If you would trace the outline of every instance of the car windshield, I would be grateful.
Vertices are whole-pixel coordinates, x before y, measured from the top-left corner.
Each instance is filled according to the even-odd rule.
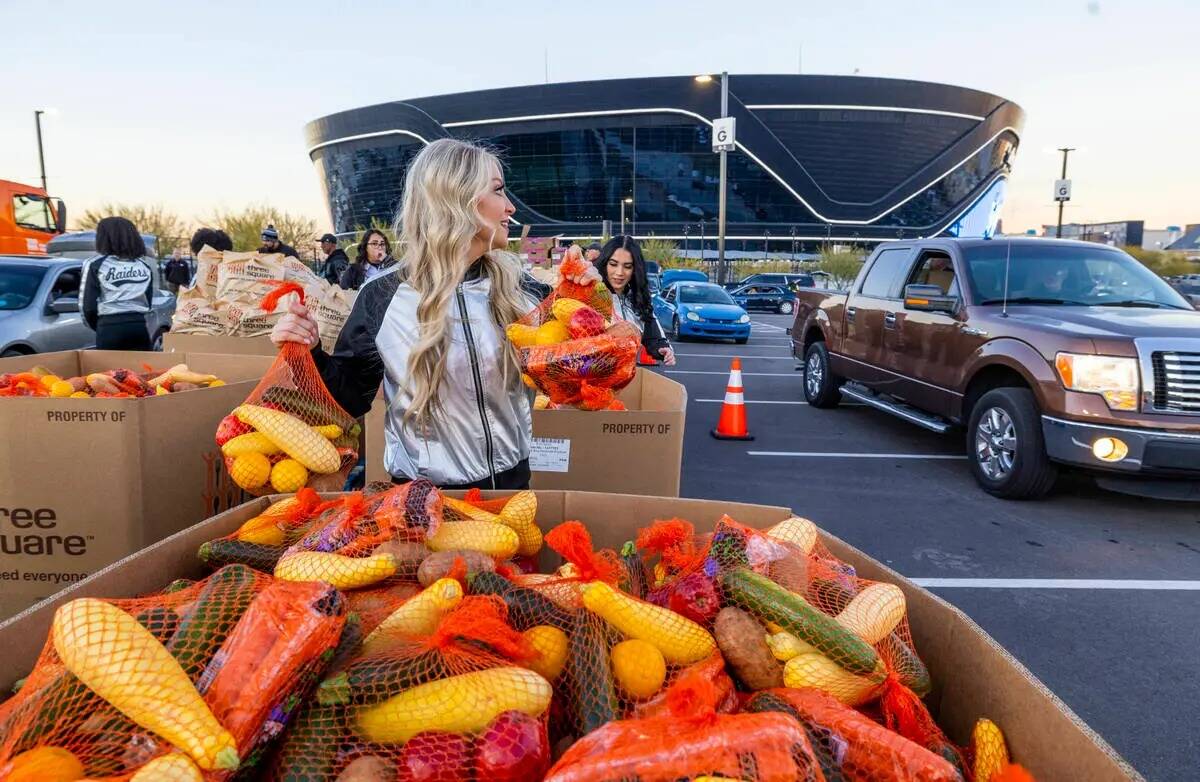
[[[0,310],[18,310],[23,309],[32,303],[46,271],[44,267],[16,263],[18,264],[0,264]]]
[[[996,241],[964,248],[972,288],[978,303],[985,305],[1021,304],[1140,307],[1191,309],[1187,302],[1161,278],[1124,252],[1102,245],[1093,247],[1049,242],[1011,243],[1011,258],[1008,254],[1010,242]]]
[[[679,289],[678,298],[681,303],[709,304],[735,304],[727,291],[712,285],[681,285]]]

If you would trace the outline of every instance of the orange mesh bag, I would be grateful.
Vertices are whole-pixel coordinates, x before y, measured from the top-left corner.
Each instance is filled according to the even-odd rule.
[[[198,552],[199,559],[207,565],[215,569],[228,564],[240,563],[268,573],[273,571],[278,560],[284,551],[302,537],[314,524],[318,524],[335,504],[323,502],[314,490],[306,487],[291,497],[275,502],[260,514],[246,521],[232,534],[203,543]]]
[[[149,766],[137,779],[168,779],[165,769],[178,764],[194,772],[182,779],[224,779],[235,769],[251,769],[317,679],[341,633],[345,616],[341,597],[326,585],[281,583],[241,565],[228,565],[200,583],[142,599],[108,601],[82,597],[64,604],[55,612],[49,641],[20,691],[0,708],[0,767],[21,767],[35,753],[63,764],[77,763],[82,776],[125,779]]]
[[[220,423],[216,437],[232,480],[250,494],[291,493],[307,486],[323,491],[336,491],[342,488],[349,470],[357,463],[360,426],[336,402],[325,387],[308,348],[298,343],[289,342],[282,345],[277,359],[245,401]],[[303,287],[293,281],[280,284],[263,298],[262,309],[273,313],[282,297],[294,294],[302,305],[305,300]]]
[[[596,780],[638,780],[642,782],[675,782],[702,778],[744,780],[754,782],[821,782],[825,780],[804,730],[792,718],[779,714],[721,714],[714,710],[717,694],[705,678],[690,675],[681,677],[667,692],[669,713],[655,717],[611,722],[583,738],[565,753],[546,776],[547,782],[592,782]]]
[[[580,276],[588,266],[578,252],[569,252],[560,269],[564,280],[537,307],[505,330],[509,340],[519,349],[522,369],[527,382],[548,398],[550,404],[590,410],[624,409],[614,393],[629,384],[634,375],[641,336],[635,327],[622,321],[612,322],[612,296],[602,281],[591,285],[579,285],[565,278]]]
[[[432,634],[410,634],[414,618],[411,612],[401,621],[385,623],[365,641],[359,656],[323,682],[273,762],[272,780],[390,779],[413,780],[540,780],[550,762],[545,716],[551,697],[551,684],[527,666],[535,654],[528,641],[507,623],[504,602],[495,597],[466,597],[444,616],[429,612],[424,619],[437,619]]]

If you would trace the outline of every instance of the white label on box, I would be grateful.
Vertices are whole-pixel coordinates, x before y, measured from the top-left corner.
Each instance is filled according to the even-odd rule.
[[[531,471],[564,473],[569,471],[571,441],[567,439],[545,438],[533,437],[529,461]]]

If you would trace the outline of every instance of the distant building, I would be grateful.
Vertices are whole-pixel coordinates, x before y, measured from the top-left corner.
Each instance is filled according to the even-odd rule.
[[[1169,226],[1164,229],[1147,229],[1143,231],[1142,249],[1147,250],[1164,250],[1175,241],[1182,237],[1184,232],[1182,228],[1178,226]]]
[[[1182,236],[1172,243],[1166,249],[1170,251],[1175,251],[1187,253],[1190,257],[1194,257],[1200,253],[1200,224],[1189,224],[1186,228]]]
[[[1070,223],[1062,225],[1061,238],[1087,241],[1114,246],[1143,246],[1144,221],[1120,221],[1104,223]],[[1043,237],[1056,237],[1056,225],[1043,225]]]

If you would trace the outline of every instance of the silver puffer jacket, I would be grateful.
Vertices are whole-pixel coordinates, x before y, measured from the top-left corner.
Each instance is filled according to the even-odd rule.
[[[461,485],[483,480],[513,468],[530,455],[533,393],[523,384],[515,367],[505,372],[502,357],[507,347],[503,329],[494,322],[488,306],[490,281],[482,276],[459,283],[451,307],[451,346],[445,358],[445,378],[438,397],[439,411],[425,427],[402,419],[412,400],[405,381],[410,353],[418,338],[417,309],[419,294],[392,271],[363,285],[332,356],[314,355],[333,396],[354,416],[366,413],[382,380],[387,407],[384,466],[396,478],[426,477],[437,485]],[[530,307],[536,306],[538,289],[529,289]]]

